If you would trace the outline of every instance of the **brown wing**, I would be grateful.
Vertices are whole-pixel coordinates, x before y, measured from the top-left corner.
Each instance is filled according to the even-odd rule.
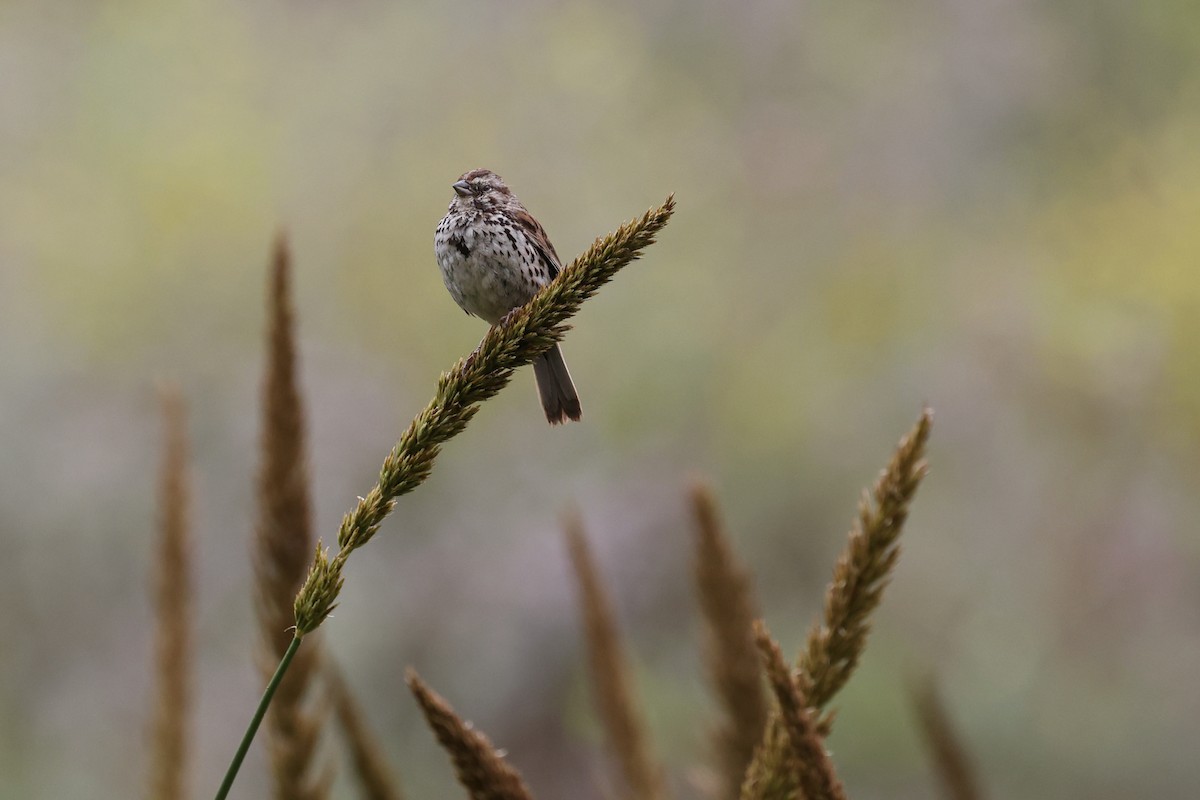
[[[531,242],[547,262],[551,278],[556,277],[561,270],[561,262],[546,232],[539,222],[523,209],[511,211],[512,217],[520,228],[524,231]]]

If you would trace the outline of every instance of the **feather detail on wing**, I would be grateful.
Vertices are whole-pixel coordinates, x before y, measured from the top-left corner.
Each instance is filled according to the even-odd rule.
[[[511,217],[526,234],[531,242],[547,262],[551,277],[556,277],[561,270],[561,262],[542,225],[523,208],[511,210]]]

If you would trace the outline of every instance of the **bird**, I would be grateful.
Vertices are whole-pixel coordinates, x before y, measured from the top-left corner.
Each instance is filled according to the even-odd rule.
[[[447,212],[435,230],[435,254],[446,289],[463,310],[494,325],[514,309],[524,305],[561,272],[561,262],[544,229],[498,175],[487,169],[475,169],[462,174],[451,186],[454,193]],[[541,405],[550,425],[582,419],[580,400],[558,343],[532,362]]]

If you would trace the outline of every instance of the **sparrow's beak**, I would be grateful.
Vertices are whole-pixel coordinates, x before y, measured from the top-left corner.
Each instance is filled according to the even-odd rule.
[[[467,197],[471,194],[470,189],[466,181],[460,180],[451,185],[456,194],[462,197]]]

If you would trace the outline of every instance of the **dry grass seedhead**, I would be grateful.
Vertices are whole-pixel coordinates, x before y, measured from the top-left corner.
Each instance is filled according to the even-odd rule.
[[[267,349],[262,404],[261,460],[257,494],[258,517],[254,540],[254,562],[257,612],[261,641],[257,657],[265,679],[269,679],[292,639],[293,600],[303,580],[313,544],[306,459],[305,424],[298,382],[293,310],[290,298],[290,255],[282,234],[275,242],[269,279]],[[274,777],[275,796],[283,800],[303,800],[327,796],[329,776],[312,774],[321,720],[309,710],[306,701],[320,652],[311,646],[297,651],[289,671],[279,686],[267,717],[267,745]]]
[[[256,582],[256,610],[265,647],[263,667],[268,677],[292,639],[293,599],[305,575],[313,547],[304,415],[298,383],[298,369],[294,333],[294,315],[290,298],[290,257],[285,239],[281,235],[275,242],[271,264],[268,297],[267,355],[261,402],[260,464],[257,485],[257,521],[254,544],[254,563]],[[300,671],[301,662],[298,654],[285,685]]]
[[[836,565],[832,581],[827,592],[822,624],[816,625],[810,632],[800,665],[808,686],[807,693],[811,707],[823,708],[842,687],[853,672],[864,649],[869,631],[869,617],[878,605],[899,556],[898,540],[907,517],[910,504],[927,470],[924,454],[932,422],[932,412],[926,408],[914,427],[900,442],[889,465],[881,474],[869,495],[864,491],[856,521],[849,535],[847,545]]]
[[[403,794],[385,758],[381,744],[368,726],[360,708],[333,659],[326,654],[322,661],[322,673],[345,741],[350,753],[352,767],[360,789],[360,796],[366,800],[402,800]]]
[[[187,516],[188,509],[186,416],[182,398],[177,387],[164,387],[160,393],[165,432],[159,491],[159,533],[155,563],[154,598],[157,621],[155,644],[156,693],[150,735],[151,758],[149,796],[154,800],[178,800],[185,796],[187,745],[187,728],[191,709],[190,668],[192,660],[190,537]]]
[[[789,736],[779,716],[778,709],[773,709],[770,713],[765,733],[746,772],[739,796],[743,800],[806,800],[800,790],[798,780],[799,769],[793,749],[790,745]]]
[[[440,744],[451,756],[459,782],[466,788],[472,800],[533,800],[519,773],[503,759],[486,736],[456,715],[444,699],[430,689],[413,670],[409,669],[406,675],[407,682]]]
[[[640,256],[667,223],[675,209],[672,196],[665,203],[595,242],[523,307],[515,310],[488,331],[476,351],[440,376],[435,398],[417,415],[382,464],[378,482],[343,519],[338,535],[339,553],[333,559],[311,565],[309,577],[295,601],[297,633],[302,636],[314,629],[328,616],[341,585],[341,573],[349,553],[366,543],[377,531],[398,497],[414,489],[427,478],[442,445],[465,428],[482,403],[500,391],[511,379],[514,371],[548,350],[568,332],[567,319],[619,271]]]
[[[565,523],[568,549],[579,587],[581,611],[585,632],[594,703],[630,797],[642,800],[657,800],[666,796],[662,773],[650,752],[649,738],[633,692],[632,679],[615,621],[612,604],[602,583],[584,535],[578,515],[572,514]]]
[[[864,649],[869,628],[869,615],[880,603],[883,591],[899,556],[898,541],[913,497],[927,469],[923,458],[932,423],[932,412],[926,408],[912,430],[901,440],[887,468],[881,474],[869,496],[864,493],[858,515],[827,592],[822,623],[811,630],[795,681],[813,711],[823,708],[843,686],[853,672]],[[798,771],[785,751],[787,740],[779,713],[771,713],[763,740],[754,757],[740,796],[745,800],[795,800],[802,797]],[[827,735],[832,723],[832,714],[814,721],[819,735]]]
[[[329,558],[329,549],[318,539],[305,582],[294,600],[295,632],[296,637],[303,637],[318,627],[337,607],[337,600],[344,582],[343,569],[346,557],[350,551],[344,550],[332,559]]]
[[[935,684],[931,679],[912,691],[914,706],[942,788],[942,795],[949,800],[979,800],[982,796],[974,769],[960,736],[949,718]]]
[[[725,534],[711,487],[696,481],[689,492],[696,522],[697,550],[695,573],[700,604],[708,629],[708,665],[715,691],[724,713],[724,719],[714,735],[713,752],[720,761],[722,798],[738,798],[746,770],[763,735],[767,720],[768,708],[752,627],[758,612],[750,574],[738,561]]]
[[[845,800],[846,796],[809,710],[809,702],[787,665],[778,644],[773,641],[765,625],[760,621],[754,625],[754,632],[765,670],[778,702],[780,717],[790,745],[797,776],[804,800]]]

